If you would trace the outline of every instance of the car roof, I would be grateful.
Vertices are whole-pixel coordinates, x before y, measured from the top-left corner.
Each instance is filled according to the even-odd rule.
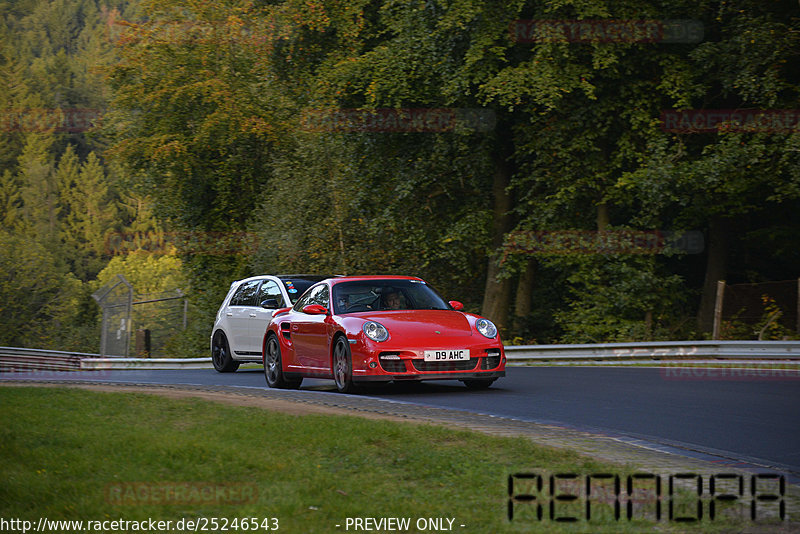
[[[342,276],[334,278],[328,280],[332,285],[349,281],[367,281],[390,280],[409,280],[422,281],[421,278],[411,276],[395,275],[359,275],[357,276]]]
[[[280,274],[276,275],[272,274],[261,274],[234,281],[234,283],[261,279],[264,278],[277,278],[281,280],[294,279],[304,279],[315,282],[324,280],[332,277],[332,275],[301,274]]]
[[[280,275],[273,275],[281,280],[292,279],[304,279],[312,281],[320,281],[333,277],[330,275],[323,275],[301,274],[285,274]]]
[[[289,281],[306,280],[314,283],[331,278],[331,275],[316,275],[298,274],[280,275],[263,274],[257,275],[238,280],[231,281],[229,292],[233,292],[234,288],[238,288],[241,284],[255,280],[268,279],[277,279],[283,282]]]

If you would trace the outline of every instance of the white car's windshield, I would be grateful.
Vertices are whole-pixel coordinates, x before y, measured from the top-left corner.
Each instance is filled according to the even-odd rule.
[[[344,314],[368,311],[389,310],[407,310],[430,309],[446,310],[452,308],[435,291],[422,281],[389,279],[385,280],[355,281],[338,283],[333,287],[334,314]]]
[[[310,287],[319,281],[320,281],[328,277],[326,276],[291,277],[280,276],[281,279],[285,286],[290,299],[291,303],[295,304],[302,294]]]

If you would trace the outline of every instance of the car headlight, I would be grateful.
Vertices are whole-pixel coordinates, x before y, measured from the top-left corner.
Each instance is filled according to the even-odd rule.
[[[363,330],[367,337],[374,341],[379,342],[386,341],[389,336],[388,330],[384,326],[379,323],[372,321],[368,321],[363,326]]]
[[[497,328],[491,321],[481,318],[476,321],[475,326],[479,333],[488,338],[495,338],[497,335]]]

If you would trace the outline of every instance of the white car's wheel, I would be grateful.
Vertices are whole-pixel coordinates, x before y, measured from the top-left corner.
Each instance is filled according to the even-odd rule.
[[[212,349],[212,360],[215,370],[221,373],[233,372],[237,370],[240,365],[238,361],[233,360],[227,339],[225,335],[222,331],[218,331],[213,338]]]

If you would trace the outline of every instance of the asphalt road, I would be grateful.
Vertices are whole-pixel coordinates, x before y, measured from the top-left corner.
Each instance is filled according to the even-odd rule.
[[[800,477],[800,380],[797,376],[757,376],[752,373],[721,380],[721,370],[684,374],[651,368],[567,367],[513,367],[487,391],[470,391],[456,381],[408,383],[369,389],[363,395],[396,401],[475,412],[557,425],[615,436],[634,438],[672,447],[682,455],[703,457],[709,453],[725,460],[776,468],[790,474],[791,478]],[[266,388],[262,370],[241,370],[232,374],[219,374],[210,369],[173,371],[103,371],[88,373],[33,373],[32,378],[50,380],[83,378],[94,381],[165,384],[182,384],[252,388]],[[332,381],[306,379],[301,388],[320,395],[337,395]],[[26,373],[4,373],[0,379],[23,379]]]

